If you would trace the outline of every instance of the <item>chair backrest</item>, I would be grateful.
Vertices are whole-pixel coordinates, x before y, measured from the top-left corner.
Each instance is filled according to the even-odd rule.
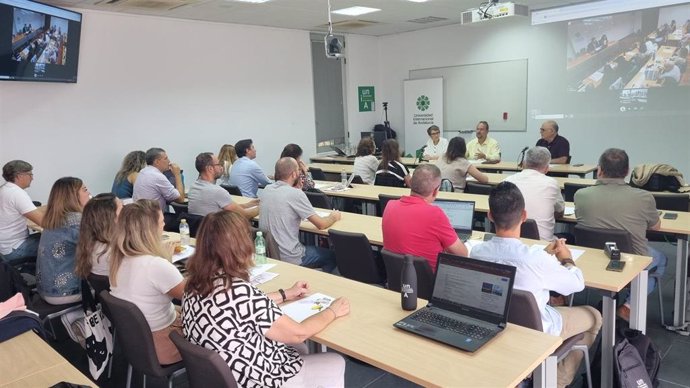
[[[404,180],[400,180],[398,177],[387,171],[385,171],[376,174],[375,180],[374,184],[379,186],[398,187],[405,187],[405,183]]]
[[[192,343],[187,340],[177,331],[172,331],[169,336],[172,341],[178,349],[182,357],[190,384],[191,388],[202,387],[217,387],[236,388],[237,384],[230,368],[227,364],[216,351]]]
[[[532,293],[528,291],[513,289],[512,297],[511,297],[507,319],[508,322],[539,331],[543,331],[540,311],[536,301]]]
[[[313,189],[305,192],[306,195],[313,207],[327,209],[333,209],[330,201],[326,194],[320,191],[315,191],[318,189]]]
[[[365,283],[374,284],[381,284],[383,280],[373,254],[368,238],[363,234],[355,233],[351,233],[329,229],[329,238],[335,249],[335,253],[338,270],[342,276],[347,278]]]
[[[432,294],[434,281],[435,276],[428,261],[424,258],[420,257],[412,256],[417,276],[418,297],[429,300]],[[395,253],[384,249],[381,252],[384,263],[386,269],[388,289],[399,292],[401,289],[401,276],[404,260],[404,255]]]
[[[229,194],[238,196],[242,196],[242,194],[238,186],[226,184],[219,185],[226,190]]]
[[[164,231],[173,232],[179,232],[179,214],[173,213],[163,212],[164,218]]]
[[[449,179],[442,179],[439,191],[450,192],[454,192],[454,187],[452,183]]]
[[[574,198],[575,192],[576,192],[580,189],[592,186],[591,185],[574,183],[570,183],[566,182],[565,184],[564,182],[564,191],[563,189],[564,200],[568,202],[574,202]]]
[[[377,211],[379,216],[383,217],[383,213],[387,205],[390,200],[397,200],[401,198],[398,196],[394,196],[382,194],[379,194],[378,197],[379,198],[378,207]]]
[[[170,203],[170,204],[172,207],[175,214],[187,213],[188,211],[188,205],[175,202]]]
[[[466,193],[473,194],[489,195],[493,187],[488,184],[476,183],[478,182],[467,181],[464,192]]]
[[[627,231],[614,229],[588,227],[578,224],[574,228],[575,239],[577,245],[598,249],[604,249],[606,242],[615,242],[620,251],[624,253],[633,253],[633,247],[631,234]]]
[[[313,180],[321,180],[323,181],[327,180],[325,175],[322,169],[313,167],[309,167],[308,171],[310,172]]]
[[[129,363],[135,369],[147,375],[162,377],[166,375],[158,361],[154,345],[151,329],[140,309],[133,303],[112,296],[109,291],[102,291],[100,294],[100,299],[107,307],[111,314],[112,322],[119,335],[117,335],[117,341]]]
[[[264,238],[266,242],[266,256],[276,260],[281,260],[279,246],[275,239],[272,235],[270,231],[263,229],[259,229],[252,226],[252,242],[256,237],[257,231],[261,231]]]
[[[690,210],[690,194],[662,193],[653,193],[654,198],[656,203],[656,208],[660,210],[678,211],[687,212]]]
[[[95,273],[90,273],[87,277],[87,281],[91,287],[95,292],[95,297],[96,301],[100,301],[100,293],[105,290],[109,291],[110,289],[109,277],[108,276],[93,274]]]
[[[187,213],[181,213],[178,217],[178,230],[179,228],[179,223],[182,219],[186,219],[190,229],[190,237],[195,238],[199,227],[204,217],[203,216]]]
[[[352,179],[351,183],[358,184],[364,184],[364,182],[360,175],[355,175]]]
[[[522,223],[520,237],[523,238],[538,240],[540,239],[538,227],[537,222],[533,219],[527,219]]]

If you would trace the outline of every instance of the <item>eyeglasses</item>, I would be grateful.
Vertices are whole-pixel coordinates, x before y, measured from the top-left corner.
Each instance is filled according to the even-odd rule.
[[[32,177],[35,175],[31,172],[22,172],[24,173],[19,173],[19,175],[27,175]]]
[[[441,133],[439,132],[431,132],[431,135],[438,135]]]

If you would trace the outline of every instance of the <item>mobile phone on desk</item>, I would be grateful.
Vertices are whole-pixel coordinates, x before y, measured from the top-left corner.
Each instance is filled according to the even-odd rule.
[[[622,272],[624,268],[625,264],[625,262],[620,260],[610,260],[608,266],[607,264],[606,270],[609,271]]]
[[[677,213],[670,213],[666,212],[663,216],[664,219],[673,220],[677,219],[678,215]]]

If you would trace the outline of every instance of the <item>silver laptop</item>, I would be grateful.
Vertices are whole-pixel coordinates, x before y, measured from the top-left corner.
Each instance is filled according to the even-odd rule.
[[[437,198],[432,204],[441,208],[449,219],[452,226],[455,230],[461,240],[465,242],[472,236],[472,226],[474,217],[475,201],[446,200]]]
[[[474,352],[505,329],[510,300],[512,295],[516,267],[441,253],[439,253],[433,292],[430,302],[423,308],[394,324],[394,327],[426,337],[469,352]]]

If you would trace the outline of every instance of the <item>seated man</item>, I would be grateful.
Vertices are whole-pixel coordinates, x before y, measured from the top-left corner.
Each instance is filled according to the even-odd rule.
[[[334,251],[316,246],[303,246],[299,240],[300,223],[305,219],[309,221],[320,230],[326,229],[342,218],[340,212],[335,210],[325,217],[319,216],[312,206],[306,195],[301,189],[300,169],[296,160],[290,157],[283,157],[275,164],[275,174],[276,182],[267,186],[261,194],[259,204],[261,216],[259,220],[259,228],[270,232],[279,246],[281,260],[311,268],[321,268],[326,272],[332,272],[336,266]]]
[[[667,259],[664,254],[648,245],[646,237],[647,230],[658,230],[661,224],[654,197],[649,192],[629,186],[624,180],[629,171],[629,161],[627,153],[621,149],[610,148],[604,151],[600,158],[597,173],[598,179],[596,185],[578,190],[575,194],[575,214],[579,224],[589,227],[625,230],[631,233],[633,254],[648,256],[652,256],[652,262],[648,269],[662,275],[665,271]],[[619,308],[618,315],[627,320],[630,313],[629,296],[625,303]],[[656,279],[649,277],[648,286],[648,293],[652,292],[656,285]]]
[[[160,148],[152,148],[146,151],[146,159],[147,167],[141,170],[138,175],[133,187],[133,200],[144,199],[149,199],[158,201],[162,211],[165,212],[168,210],[168,202],[172,202],[185,203],[185,197],[180,168],[178,165],[171,163],[167,155],[166,151]],[[177,184],[174,187],[162,172],[172,170],[174,176]]]
[[[573,261],[571,253],[562,240],[555,240],[544,249],[529,246],[520,241],[520,228],[527,216],[524,199],[517,186],[509,182],[502,182],[490,192],[488,218],[496,225],[496,236],[489,241],[474,247],[470,253],[473,258],[510,265],[517,268],[514,285],[516,289],[532,292],[539,307],[544,332],[566,339],[583,332],[585,338],[579,343],[591,346],[597,335],[602,323],[601,314],[591,306],[563,307],[552,307],[547,304],[550,290],[566,295],[583,290],[584,286],[583,274]],[[557,372],[558,387],[564,387],[570,384],[578,368],[582,358],[582,352],[572,352],[558,365]]]
[[[247,203],[240,205],[232,201],[232,198],[228,191],[216,184],[216,180],[223,174],[223,166],[220,164],[217,156],[209,152],[204,152],[197,156],[195,162],[195,167],[199,173],[199,177],[194,183],[190,189],[188,195],[188,213],[202,216],[222,210],[234,211],[244,215],[246,218],[251,219],[258,215],[259,210],[258,205],[258,200],[253,200]]]
[[[558,124],[552,120],[544,121],[540,128],[541,139],[537,141],[536,146],[544,147],[548,149],[551,155],[551,163],[558,164],[566,164],[569,162],[570,148],[568,140],[558,134],[559,128]]]
[[[463,242],[459,239],[448,218],[442,209],[431,204],[436,199],[441,183],[441,174],[439,168],[432,164],[422,164],[415,169],[410,182],[411,196],[404,196],[398,200],[392,200],[387,203],[383,216],[382,225],[384,248],[397,254],[409,254],[427,259],[433,271],[435,271],[438,253],[446,252],[467,257],[468,251]]]
[[[0,252],[6,261],[13,265],[25,262],[31,258],[35,258],[37,253],[40,234],[34,234],[30,235],[27,226],[27,218],[41,227],[44,213],[34,205],[25,189],[29,187],[33,179],[32,165],[22,160],[13,160],[3,166],[3,178],[7,182],[0,187]]]
[[[229,178],[229,184],[236,186],[239,188],[243,196],[247,197],[256,198],[259,185],[267,185],[271,183],[270,179],[266,176],[260,166],[254,160],[256,157],[256,150],[251,139],[239,140],[235,145],[235,150],[239,159],[234,162],[230,171]]]
[[[476,127],[476,138],[471,140],[467,145],[466,158],[475,160],[482,159],[486,160],[487,163],[498,163],[501,159],[501,152],[499,144],[495,139],[488,137],[489,125],[487,121],[480,121]]]
[[[550,241],[554,239],[555,219],[562,216],[565,210],[564,202],[558,182],[553,178],[545,175],[548,171],[551,158],[549,151],[543,147],[533,147],[526,151],[524,162],[524,169],[518,173],[510,176],[504,180],[513,183],[519,188],[525,201],[527,214],[536,221],[541,240]]]

